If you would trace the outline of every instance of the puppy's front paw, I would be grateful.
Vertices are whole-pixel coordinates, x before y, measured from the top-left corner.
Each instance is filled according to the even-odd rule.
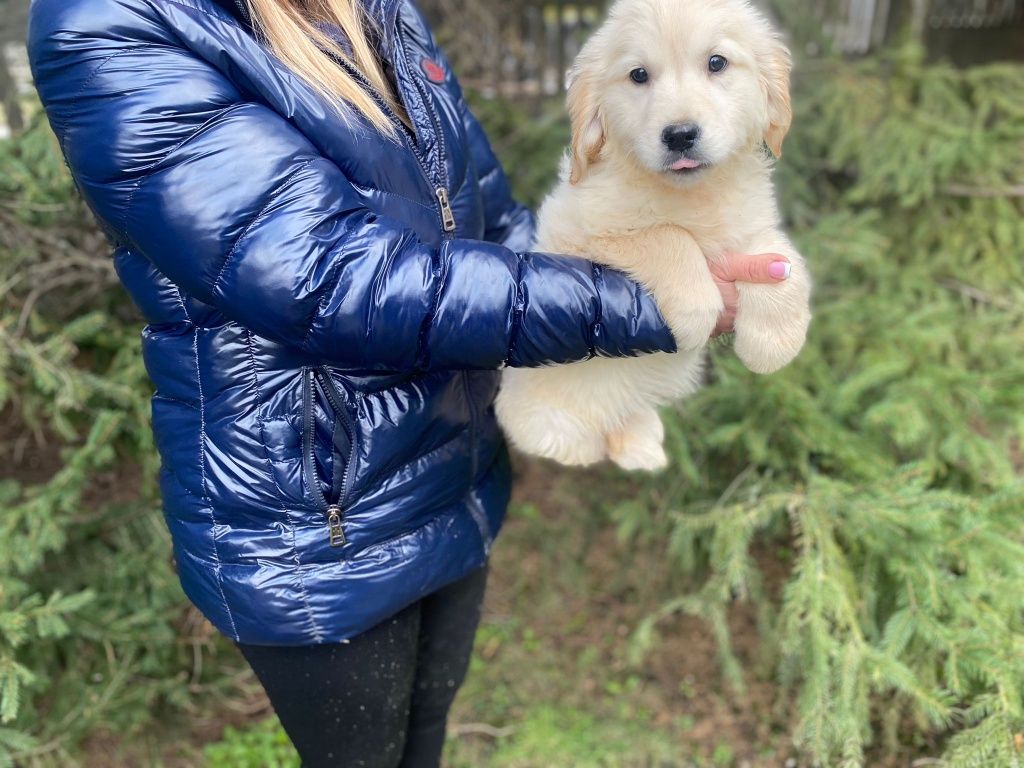
[[[717,293],[699,306],[690,306],[672,311],[670,315],[670,325],[678,347],[679,351],[691,351],[701,349],[706,346],[716,326],[724,308],[721,298]]]
[[[759,374],[768,374],[776,372],[790,363],[799,353],[804,345],[811,316],[806,310],[790,318],[781,321],[776,313],[770,316],[756,313],[746,313],[737,318],[736,325],[735,352],[748,369]]]
[[[638,414],[623,428],[607,436],[607,450],[609,458],[620,467],[628,471],[640,471],[655,472],[665,469],[668,465],[668,459],[663,446],[664,428],[658,413],[652,409]]]

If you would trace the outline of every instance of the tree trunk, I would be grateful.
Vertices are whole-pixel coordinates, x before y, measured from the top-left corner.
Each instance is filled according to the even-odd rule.
[[[2,43],[0,43],[0,98],[2,102],[7,124],[12,134],[20,132],[24,126],[24,121],[17,84],[15,83]]]

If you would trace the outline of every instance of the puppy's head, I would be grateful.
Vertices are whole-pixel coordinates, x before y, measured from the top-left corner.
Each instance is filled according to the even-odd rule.
[[[789,91],[791,54],[763,16],[745,0],[617,0],[606,23],[587,41],[570,74],[568,104],[572,123],[571,182],[579,182],[604,151],[615,152],[672,183],[685,184],[698,180],[704,171],[741,153],[755,151],[763,140],[777,157],[792,120]]]

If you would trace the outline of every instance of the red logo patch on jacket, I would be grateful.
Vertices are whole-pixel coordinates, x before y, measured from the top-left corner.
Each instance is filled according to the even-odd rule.
[[[421,68],[427,79],[431,82],[437,84],[443,84],[446,79],[446,74],[444,69],[434,60],[424,57],[421,62]]]

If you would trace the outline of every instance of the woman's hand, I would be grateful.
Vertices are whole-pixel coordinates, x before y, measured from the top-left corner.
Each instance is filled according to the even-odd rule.
[[[713,336],[732,332],[738,306],[739,294],[736,283],[741,282],[764,284],[773,284],[782,282],[789,278],[791,266],[787,258],[778,254],[766,254],[750,255],[728,254],[724,260],[710,265],[712,275],[724,301],[725,308],[714,331]]]

